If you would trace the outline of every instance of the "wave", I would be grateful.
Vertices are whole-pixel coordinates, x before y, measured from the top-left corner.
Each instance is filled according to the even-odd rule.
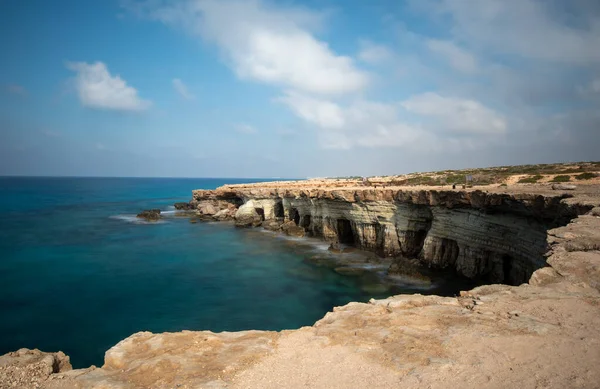
[[[166,222],[162,220],[154,221],[148,221],[141,218],[138,218],[136,215],[132,214],[122,214],[118,215],[113,215],[108,218],[112,219],[119,220],[134,224],[159,224],[166,223]]]

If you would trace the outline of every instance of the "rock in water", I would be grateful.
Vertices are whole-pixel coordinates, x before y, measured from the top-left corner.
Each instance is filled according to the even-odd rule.
[[[289,221],[281,225],[281,228],[284,233],[290,236],[299,237],[304,237],[305,235],[305,229],[296,225],[294,221]]]
[[[179,203],[175,203],[174,206],[176,210],[193,210],[194,208],[194,206],[188,202],[177,202]]]
[[[153,209],[149,210],[145,210],[138,214],[137,215],[138,218],[142,218],[148,221],[157,221],[160,219],[160,215],[161,213],[160,209]]]
[[[282,223],[276,220],[272,219],[264,222],[263,223],[263,228],[264,228],[271,231],[279,231],[281,227]]]

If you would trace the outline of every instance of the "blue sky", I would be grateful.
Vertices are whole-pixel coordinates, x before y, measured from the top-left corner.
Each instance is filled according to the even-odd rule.
[[[296,1],[290,0],[50,1],[0,1],[0,168],[0,175],[154,176],[213,177],[299,177],[390,174],[449,168],[600,159],[600,3],[594,0],[552,1],[524,0]]]

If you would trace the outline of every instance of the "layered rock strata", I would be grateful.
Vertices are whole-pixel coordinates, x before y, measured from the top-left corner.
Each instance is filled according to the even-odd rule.
[[[419,259],[430,267],[454,269],[463,276],[488,282],[498,282],[516,285],[527,281],[535,270],[545,266],[544,254],[547,250],[546,229],[565,224],[581,210],[560,201],[566,196],[544,196],[540,195],[488,193],[480,191],[459,191],[372,189],[317,189],[256,188],[252,186],[226,186],[213,191],[194,190],[192,202],[203,216],[235,219],[237,226],[258,226],[264,223],[267,229],[276,230],[278,225],[295,236],[309,235],[375,252],[382,256],[400,256]]]

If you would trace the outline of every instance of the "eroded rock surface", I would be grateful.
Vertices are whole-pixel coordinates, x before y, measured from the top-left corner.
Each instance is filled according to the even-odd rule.
[[[0,356],[0,388],[40,388],[45,386],[47,381],[52,374],[66,372],[72,369],[69,358],[63,352],[52,353],[48,353],[38,350],[20,349],[20,350]]]
[[[133,335],[108,350],[103,368],[90,368],[50,374],[41,384],[47,388],[384,388],[597,388],[600,381],[600,255],[600,218],[593,213],[592,207],[600,205],[600,189],[559,201],[563,206],[580,210],[581,215],[565,226],[558,226],[548,231],[546,253],[548,266],[534,271],[528,283],[519,286],[489,285],[463,292],[457,297],[401,295],[365,303],[352,303],[336,308],[312,326],[281,332],[253,331],[214,333],[206,331],[154,334],[144,332]],[[547,199],[534,201],[539,212],[544,215]]]
[[[473,190],[462,191],[425,189],[353,187],[310,186],[310,181],[299,187],[296,183],[271,183],[223,186],[215,190],[198,190],[193,192],[193,202],[197,203],[201,214],[214,215],[218,209],[228,209],[241,204],[234,215],[236,225],[244,227],[265,224],[269,230],[277,230],[273,221],[284,220],[280,230],[289,235],[299,237],[306,235],[320,237],[329,242],[345,244],[375,252],[384,257],[401,257],[418,258],[429,267],[452,269],[463,276],[488,282],[499,282],[517,285],[527,281],[534,271],[546,265],[544,255],[547,250],[546,229],[565,224],[579,213],[588,210],[584,204],[582,210],[563,201],[568,196],[548,188],[550,193],[508,193]]]

